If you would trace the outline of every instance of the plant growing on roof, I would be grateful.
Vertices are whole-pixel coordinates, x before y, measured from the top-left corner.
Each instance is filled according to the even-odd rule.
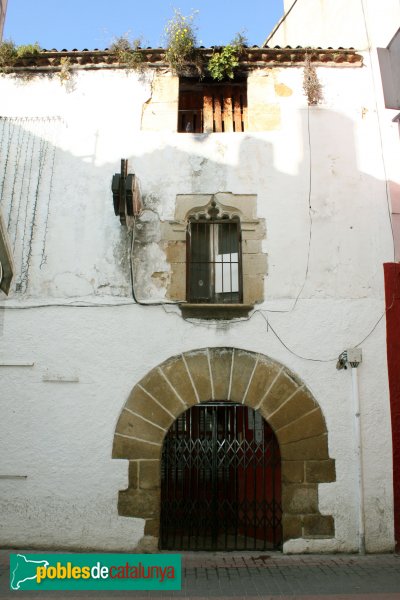
[[[244,50],[247,41],[245,37],[242,33],[238,33],[232,41],[231,43],[225,46],[219,51],[214,51],[208,63],[207,68],[212,78],[218,81],[221,81],[228,78],[233,79],[235,75],[235,71],[239,64],[239,59]]]
[[[198,63],[197,59],[196,46],[197,42],[196,35],[196,29],[194,22],[197,13],[195,12],[188,16],[184,16],[179,10],[174,9],[174,16],[167,23],[165,29],[166,51],[165,58],[175,73],[181,74],[190,63]]]
[[[0,72],[9,72],[18,59],[39,54],[41,48],[38,43],[16,46],[12,40],[0,42]]]
[[[22,58],[39,54],[41,50],[41,48],[37,41],[33,44],[21,45],[17,47],[16,48],[16,54],[17,58]]]
[[[110,47],[110,51],[116,54],[119,64],[127,66],[130,69],[137,71],[143,71],[145,67],[144,56],[140,49],[142,41],[139,37],[131,41],[125,36],[121,36],[116,39]]]
[[[17,59],[17,50],[15,45],[12,40],[7,40],[9,41],[4,41],[0,43],[0,72],[4,73],[9,71],[12,66],[13,66]]]
[[[303,89],[308,101],[308,105],[315,105],[319,103],[323,98],[322,91],[322,87],[319,81],[315,66],[311,63],[311,59],[309,53],[306,53],[305,58],[305,63],[303,77]]]

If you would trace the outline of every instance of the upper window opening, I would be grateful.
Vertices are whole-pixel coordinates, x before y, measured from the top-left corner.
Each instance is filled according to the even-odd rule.
[[[178,132],[195,133],[228,132],[244,132],[247,128],[247,89],[246,82],[212,83],[201,83],[189,80],[181,80],[179,91],[178,124]]]

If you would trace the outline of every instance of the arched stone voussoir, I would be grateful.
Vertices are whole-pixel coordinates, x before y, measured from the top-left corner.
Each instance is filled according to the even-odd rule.
[[[178,355],[169,359],[160,365],[160,369],[165,377],[168,381],[175,394],[180,398],[181,402],[188,408],[199,402],[198,399],[195,388],[185,361],[182,355]]]
[[[116,433],[129,437],[133,437],[144,441],[162,444],[165,433],[165,430],[159,426],[144,418],[133,413],[129,409],[124,408],[119,418],[116,428]]]
[[[211,379],[210,358],[209,360],[208,348],[196,350],[183,353],[182,357],[187,365],[188,371],[193,382],[197,397],[199,402],[206,402],[213,399]]]
[[[125,436],[115,432],[112,453],[112,458],[133,460],[148,459],[156,459],[160,460],[161,456],[162,444],[146,441]]]
[[[244,403],[246,394],[247,391],[257,365],[259,354],[239,349],[234,349],[233,363],[230,398],[233,402]]]
[[[167,410],[171,414],[176,418],[187,406],[183,401],[161,368],[162,367],[157,367],[148,373],[138,384],[149,396],[153,398]],[[162,364],[165,368],[165,363]]]
[[[282,460],[325,460],[329,459],[328,440],[327,433],[293,442],[286,443],[281,443],[279,440],[279,433],[278,431],[277,436],[280,447]]]
[[[325,420],[320,409],[316,407],[314,410],[301,416],[287,425],[276,431],[276,435],[278,436],[280,444],[295,442],[308,439],[327,432]]]
[[[231,376],[233,364],[234,350],[231,348],[210,348],[208,353],[210,362],[213,392],[213,396],[214,400],[230,400]]]
[[[271,387],[281,370],[281,366],[277,363],[263,356],[259,356],[245,397],[245,404],[253,408],[257,409],[260,405],[266,393]]]
[[[292,393],[283,400],[274,411],[271,412],[272,406],[268,406],[268,399],[266,405],[266,409],[263,416],[266,418],[275,431],[277,431],[317,408],[320,410],[320,407],[309,390],[303,385],[296,388],[295,385],[292,389]]]
[[[266,390],[266,393],[261,402],[259,409],[264,418],[269,421],[271,425],[275,430],[275,426],[270,419],[284,404],[288,400],[295,394],[298,392],[301,386],[298,381],[289,375],[285,370],[281,369],[277,375],[270,388]]]
[[[119,417],[115,431],[112,457],[130,460],[128,488],[119,492],[119,515],[145,518],[147,534],[157,537],[159,532],[160,494],[160,473],[162,448],[165,435],[179,415],[195,404],[211,401],[230,401],[243,404],[259,411],[273,429],[279,444],[282,466],[283,540],[302,537],[329,537],[334,535],[334,519],[329,515],[320,515],[318,505],[318,484],[336,481],[335,462],[329,455],[327,427],[321,408],[303,381],[283,365],[261,354],[241,349],[226,347],[214,347],[188,351],[170,358],[153,369],[135,385]]]
[[[169,411],[162,403],[155,400],[138,385],[136,385],[133,389],[126,403],[124,408],[150,421],[167,431],[177,416]]]

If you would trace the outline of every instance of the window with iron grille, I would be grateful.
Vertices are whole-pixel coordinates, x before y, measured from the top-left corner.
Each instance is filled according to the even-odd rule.
[[[178,126],[178,132],[195,133],[230,132],[244,132],[247,127],[247,95],[246,82],[216,83],[200,83],[189,80],[181,80],[179,91]]]
[[[224,303],[231,304],[242,303],[241,243],[240,221],[238,217],[218,219],[215,215],[208,219],[191,219],[189,223],[187,237],[187,300],[192,303],[213,303],[217,304]]]

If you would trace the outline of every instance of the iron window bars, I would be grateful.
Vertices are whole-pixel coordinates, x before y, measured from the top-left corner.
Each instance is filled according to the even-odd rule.
[[[228,218],[218,218],[219,210],[212,206],[207,213],[210,218],[190,219],[188,226],[187,239],[187,301],[194,303],[234,304],[243,302],[242,281],[241,238],[240,221],[238,217]]]

